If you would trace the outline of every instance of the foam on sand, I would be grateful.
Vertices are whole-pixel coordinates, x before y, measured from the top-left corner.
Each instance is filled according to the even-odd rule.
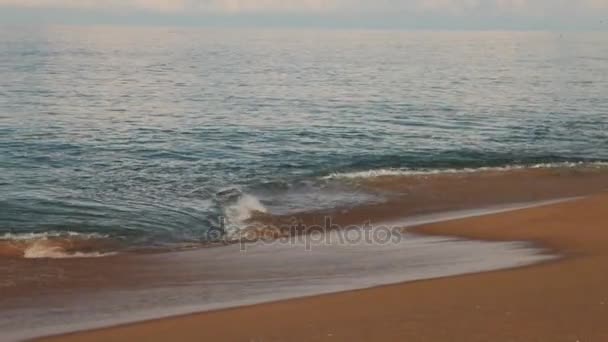
[[[66,258],[87,258],[108,256],[116,253],[110,250],[112,243],[107,236],[95,233],[59,232],[46,232],[44,233],[25,233],[21,234],[7,233],[0,236],[0,257],[25,258],[31,259],[42,258],[51,258],[55,259]]]

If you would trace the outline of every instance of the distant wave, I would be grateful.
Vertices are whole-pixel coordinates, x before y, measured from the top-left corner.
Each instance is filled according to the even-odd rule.
[[[566,162],[542,163],[527,165],[513,165],[486,167],[468,168],[422,168],[418,169],[408,168],[393,168],[375,169],[363,171],[345,172],[338,172],[327,175],[321,178],[328,180],[335,179],[345,179],[368,178],[391,176],[405,176],[428,175],[441,174],[464,173],[469,173],[493,171],[506,171],[527,169],[574,168],[601,168],[608,167],[608,162],[600,161],[594,162]]]

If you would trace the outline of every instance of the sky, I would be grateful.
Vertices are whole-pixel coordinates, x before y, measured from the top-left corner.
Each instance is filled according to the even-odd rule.
[[[608,0],[0,0],[0,23],[17,24],[43,23],[60,24],[184,25],[189,26],[285,26],[328,27],[458,29],[585,30],[597,30],[608,31]]]

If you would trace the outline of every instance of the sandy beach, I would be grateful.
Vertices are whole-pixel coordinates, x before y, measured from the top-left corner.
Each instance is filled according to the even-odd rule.
[[[131,341],[135,340],[158,341],[176,340],[183,341],[397,341],[599,341],[608,341],[608,293],[606,289],[608,260],[608,195],[602,194],[571,202],[428,225],[417,229],[419,233],[498,241],[530,241],[562,256],[559,260],[522,268],[385,286],[371,289],[332,294],[158,320],[48,338],[38,341]]]

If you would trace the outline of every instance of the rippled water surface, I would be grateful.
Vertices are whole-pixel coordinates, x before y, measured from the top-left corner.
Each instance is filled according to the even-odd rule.
[[[608,160],[608,38],[605,34],[469,32],[465,33],[218,30],[129,28],[4,28],[0,29],[0,236],[22,236],[26,233],[71,232],[103,234],[147,245],[201,240],[223,215],[237,222],[254,210],[278,213],[348,205],[375,199],[373,195],[356,192],[326,175],[380,169],[434,169],[535,164],[553,162],[599,161]]]

